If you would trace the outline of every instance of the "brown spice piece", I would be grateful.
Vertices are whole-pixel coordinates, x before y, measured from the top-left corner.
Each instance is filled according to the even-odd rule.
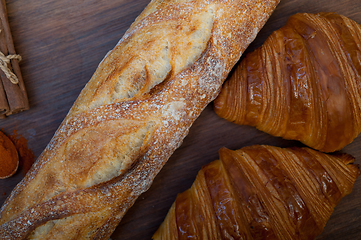
[[[29,171],[35,160],[35,156],[31,149],[28,148],[27,143],[27,139],[22,136],[18,135],[17,131],[15,130],[14,130],[12,135],[8,136],[12,141],[14,144],[19,154],[20,158],[20,163],[19,170],[21,170],[21,174],[25,176],[28,171]]]
[[[16,148],[12,141],[1,131],[0,132],[0,179],[3,179],[11,176],[17,171],[19,164],[19,156]]]
[[[19,64],[20,56],[16,54],[15,48],[9,23],[8,18],[6,7],[6,0],[0,0],[0,51],[2,54],[1,62],[2,68],[2,72],[0,69],[0,118],[4,118],[12,114],[29,109],[29,103],[25,86],[22,76]]]

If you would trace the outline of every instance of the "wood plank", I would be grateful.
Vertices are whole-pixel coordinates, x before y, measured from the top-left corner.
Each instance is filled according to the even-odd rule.
[[[149,2],[149,0],[119,0],[115,1],[97,0],[31,0],[7,0],[10,25],[16,50],[24,58],[20,64],[30,103],[30,109],[0,120],[0,128],[10,135],[14,129],[26,138],[31,149],[39,156],[51,138],[72,105],[81,90],[93,74],[97,66],[108,51],[112,49],[134,20]],[[282,147],[302,145],[298,142],[288,141],[273,137],[248,126],[238,126],[221,119],[214,113],[210,104],[194,124],[182,145],[174,154],[156,178],[151,188],[139,198],[126,215],[112,236],[111,239],[150,239],[164,218],[176,195],[190,187],[201,166],[218,158],[218,149],[223,146],[234,149],[254,144],[268,144]],[[361,24],[361,2],[352,0],[281,0],[280,4],[256,39],[246,51],[251,51],[262,44],[271,32],[281,27],[290,16],[298,12],[316,13],[329,11],[343,14]],[[358,239],[361,231],[361,179],[357,179],[353,193],[343,199],[336,208],[323,233],[318,239]],[[0,181],[0,204],[2,204],[13,188],[23,177],[19,172],[14,177]],[[361,136],[342,150],[356,157],[356,162],[361,164]]]

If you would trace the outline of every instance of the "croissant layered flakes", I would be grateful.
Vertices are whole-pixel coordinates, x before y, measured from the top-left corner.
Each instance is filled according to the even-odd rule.
[[[156,175],[187,134],[192,124],[209,102],[216,97],[224,80],[250,42],[254,39],[280,0],[190,0],[153,0],[135,21],[116,46],[101,62],[92,78],[83,90],[51,141],[28,174],[17,186],[1,208],[0,217],[0,239],[108,239],[126,212],[133,204],[139,195],[148,189]]]
[[[344,196],[350,193],[356,179],[360,173],[358,165],[353,164],[354,158],[347,154],[335,156],[329,155],[307,148],[282,148],[267,146],[255,145],[234,151],[224,148],[219,151],[220,159],[205,166],[200,170],[191,188],[177,196],[164,221],[152,238],[156,240],[192,239],[312,239],[321,233],[334,208]]]
[[[272,33],[262,46],[246,56],[234,70],[224,85],[221,93],[214,103],[216,113],[221,117],[238,124],[255,126],[261,130],[275,136],[280,136],[286,139],[298,140],[311,147],[326,152],[332,152],[340,149],[353,141],[357,137],[361,130],[361,28],[359,24],[343,16],[332,13],[321,13],[317,14],[297,14],[290,17],[286,25],[280,29]]]

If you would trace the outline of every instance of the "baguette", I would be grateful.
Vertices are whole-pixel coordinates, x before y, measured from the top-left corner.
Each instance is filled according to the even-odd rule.
[[[27,175],[15,188],[0,210],[0,239],[108,239],[126,212],[133,204],[139,195],[148,189],[156,175],[185,137],[191,125],[208,103],[216,97],[224,80],[245,49],[254,38],[280,0],[244,0],[216,1],[156,0],[150,3],[135,21],[112,51],[102,60],[93,76],[82,91],[50,142]]]

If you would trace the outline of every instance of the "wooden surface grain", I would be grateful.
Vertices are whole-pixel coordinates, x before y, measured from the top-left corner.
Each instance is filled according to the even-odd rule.
[[[131,24],[149,2],[149,0],[30,0],[8,0],[7,5],[10,23],[16,50],[23,58],[20,65],[30,101],[30,110],[0,120],[0,128],[9,135],[15,130],[27,139],[29,146],[37,157],[41,154],[82,89],[94,72],[99,63],[108,51],[112,49]],[[156,178],[151,188],[138,199],[135,204],[128,212],[112,236],[111,239],[150,239],[164,218],[176,195],[190,187],[197,173],[202,166],[218,158],[218,149],[224,146],[233,149],[255,144],[268,144],[281,147],[294,146],[302,146],[300,143],[273,137],[247,126],[239,126],[221,119],[214,113],[210,104],[196,121],[182,145],[173,155]],[[281,0],[280,4],[265,26],[246,52],[251,51],[262,44],[271,32],[281,27],[291,15],[300,12],[336,12],[361,23],[361,0]],[[346,196],[336,208],[319,239],[327,240],[334,239],[361,239],[361,177],[356,182],[352,194]],[[0,204],[2,204],[15,186],[23,176],[19,172],[12,177],[0,181]],[[357,163],[361,164],[361,135],[353,142],[341,151],[354,155]]]

